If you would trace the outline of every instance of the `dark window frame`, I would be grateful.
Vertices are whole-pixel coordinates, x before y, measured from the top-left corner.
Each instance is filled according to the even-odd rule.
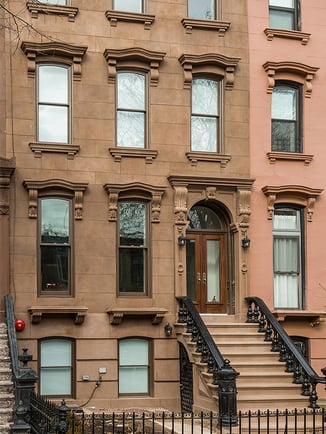
[[[191,144],[190,146],[191,152],[206,152],[210,154],[217,154],[222,152],[222,134],[223,126],[222,128],[223,118],[223,107],[222,103],[223,97],[223,79],[218,76],[206,75],[194,75],[192,79],[191,92],[191,104],[190,135],[190,140]],[[217,91],[217,102],[216,113],[215,115],[211,114],[198,113],[193,111],[193,83],[197,80],[204,80],[216,83]],[[197,117],[213,119],[216,121],[216,149],[213,151],[209,151],[201,149],[194,150],[192,140],[192,121],[193,117]]]
[[[150,209],[150,201],[135,198],[125,197],[120,197],[118,201],[117,235],[117,296],[122,297],[126,296],[139,297],[149,297],[151,294],[151,238]],[[141,246],[129,246],[120,244],[120,214],[119,205],[124,202],[144,204],[145,208],[145,244]],[[121,273],[121,268],[120,257],[121,251],[129,248],[136,250],[142,250],[144,262],[143,267],[143,291],[121,291],[120,277]]]
[[[41,349],[42,343],[46,341],[53,341],[58,340],[69,341],[71,345],[71,365],[69,366],[71,370],[71,377],[70,375],[71,385],[70,384],[71,394],[64,394],[60,393],[53,395],[42,395],[47,397],[54,398],[62,397],[75,399],[76,393],[76,342],[74,338],[59,336],[52,336],[50,337],[45,337],[38,340],[38,355],[39,353],[38,361],[39,383],[39,392],[41,396],[41,393],[42,370]]]
[[[38,297],[72,297],[74,294],[74,220],[73,216],[74,204],[74,199],[67,195],[48,194],[39,196],[38,201],[39,214],[38,219],[38,253],[37,264],[38,270],[37,275],[38,285]],[[53,199],[69,201],[69,243],[43,243],[41,238],[42,224],[42,200]],[[55,245],[59,247],[64,247],[68,249],[68,281],[66,290],[58,291],[49,289],[48,291],[44,290],[42,283],[42,248],[51,245]]]
[[[274,6],[269,4],[269,16],[271,15],[271,11],[275,11],[280,12],[289,13],[292,15],[293,19],[293,28],[287,29],[289,28],[279,27],[275,27],[276,28],[280,28],[286,30],[290,30],[299,31],[301,30],[300,1],[301,0],[294,0],[294,7],[292,8],[285,7],[279,6]],[[271,28],[275,28],[271,26],[270,26]]]
[[[293,122],[282,118],[273,118],[271,114],[271,148],[272,152],[280,152],[299,153],[303,153],[303,93],[302,84],[295,82],[291,81],[277,80],[273,89],[273,93],[277,89],[290,89],[295,92],[296,104],[296,118]],[[273,123],[277,123],[291,123],[295,125],[294,132],[295,136],[294,141],[294,150],[291,150],[289,145],[284,146],[275,144],[275,138],[273,134]],[[273,110],[273,101],[272,103],[272,112]]]
[[[299,228],[300,234],[299,236],[300,240],[300,244],[298,254],[300,255],[299,259],[300,275],[300,290],[298,300],[300,305],[296,308],[286,307],[287,308],[275,306],[275,309],[285,309],[304,310],[306,301],[305,294],[306,290],[305,279],[306,256],[305,235],[305,208],[301,206],[293,204],[284,203],[280,203],[275,205],[275,211],[285,210],[296,211],[299,213],[300,221]],[[284,239],[294,237],[290,234],[285,234],[285,232],[291,232],[286,230],[282,230],[274,231],[274,228],[272,228],[273,234],[273,276],[275,275],[274,260],[274,241],[275,237]],[[276,235],[275,232],[280,232]],[[282,232],[284,232],[284,234],[282,237]]]
[[[119,69],[116,74],[115,99],[115,110],[116,114],[115,119],[115,137],[116,147],[120,149],[134,149],[143,150],[149,148],[149,133],[148,129],[149,123],[148,121],[149,117],[149,96],[148,79],[148,75],[147,71],[145,71],[134,69]],[[144,116],[144,129],[143,133],[144,139],[144,143],[142,147],[132,146],[127,146],[119,145],[118,140],[118,112],[138,113],[142,113]],[[144,77],[144,109],[137,109],[119,108],[119,75],[124,73],[129,74],[139,75]]]

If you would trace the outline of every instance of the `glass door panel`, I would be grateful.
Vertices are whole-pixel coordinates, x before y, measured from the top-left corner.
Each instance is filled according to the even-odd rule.
[[[207,240],[207,302],[220,301],[220,240]]]

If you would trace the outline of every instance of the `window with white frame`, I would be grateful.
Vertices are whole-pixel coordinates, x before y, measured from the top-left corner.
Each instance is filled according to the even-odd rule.
[[[73,341],[69,339],[55,338],[41,340],[39,344],[40,364],[40,394],[48,396],[72,396],[73,372]]]
[[[147,115],[146,110],[146,77],[144,74],[128,72],[119,72],[117,75],[117,113],[116,124],[117,146],[124,147],[145,148],[147,144],[146,129],[146,119]]]
[[[134,338],[129,339],[124,339],[119,341],[119,394],[150,394],[150,343],[147,339]]]
[[[70,68],[62,65],[39,64],[37,68],[37,80],[38,84],[37,101],[37,140],[41,142],[70,143],[70,119],[71,115],[70,90]]]
[[[212,20],[216,19],[216,3],[215,5],[216,0],[188,0],[188,17],[190,18],[208,20]]]
[[[113,0],[113,9],[115,10],[128,12],[143,13],[144,11],[144,1],[146,0]]]
[[[192,109],[191,118],[191,151],[212,152],[219,152],[220,142],[220,82],[215,80],[200,78],[194,78],[192,81],[192,101],[191,105]]]
[[[119,273],[119,281],[118,286],[119,290],[119,294],[148,294],[148,250],[147,241],[148,235],[148,205],[144,202],[131,201],[127,200],[119,202],[119,259],[118,263]]]
[[[282,208],[276,208],[273,213],[273,258],[274,280],[274,308],[303,309],[303,256],[302,214],[303,210],[287,207]]]
[[[40,3],[52,4],[57,5],[66,5],[68,4],[68,0],[39,0]]]
[[[71,260],[72,236],[71,231],[72,222],[71,211],[71,199],[56,197],[44,197],[40,199],[40,222],[39,229],[40,233],[39,274],[39,291],[40,295],[69,295],[72,293]]]
[[[300,84],[287,82],[276,82],[272,92],[272,151],[279,152],[291,152],[298,153],[302,152],[302,87]]]
[[[300,0],[269,0],[269,24],[271,28],[279,29],[292,30],[300,30],[299,14],[299,10]]]

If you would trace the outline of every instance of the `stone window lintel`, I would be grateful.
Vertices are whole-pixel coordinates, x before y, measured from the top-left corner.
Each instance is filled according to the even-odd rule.
[[[106,49],[103,54],[108,64],[108,83],[115,83],[117,69],[122,68],[144,69],[146,71],[150,73],[150,86],[157,86],[159,79],[159,67],[166,54],[165,52],[150,51],[139,47],[130,47],[132,48],[120,49]]]
[[[29,148],[33,151],[35,158],[41,158],[43,152],[54,153],[60,153],[67,154],[67,159],[72,160],[79,151],[81,147],[78,145],[64,144],[49,142],[33,142],[29,143]]]
[[[272,219],[274,208],[275,210],[275,203],[288,203],[299,204],[306,207],[307,213],[307,221],[311,223],[314,210],[315,203],[318,197],[323,191],[323,189],[316,189],[304,186],[298,185],[286,185],[282,186],[266,186],[261,189],[267,198],[267,218]]]
[[[302,77],[304,86],[304,94],[306,98],[310,98],[312,91],[312,81],[315,75],[319,68],[296,62],[291,62],[286,61],[282,62],[266,62],[263,66],[267,74],[268,80],[267,93],[272,93],[273,89],[275,85],[275,81],[279,78],[284,78],[284,74],[286,74],[286,78],[291,79],[287,76],[293,76],[293,81],[297,81],[295,77]]]
[[[120,325],[124,317],[131,316],[144,317],[148,317],[152,318],[152,324],[157,325],[161,323],[165,315],[168,311],[163,308],[133,308],[124,307],[120,308],[109,308],[105,311],[109,314],[110,318],[110,323],[113,325]]]
[[[79,46],[61,42],[50,42],[44,43],[30,42],[22,41],[21,48],[28,60],[28,77],[35,77],[36,71],[36,66],[37,62],[46,61],[50,60],[59,63],[67,63],[72,66],[73,72],[73,78],[76,82],[81,80],[81,64],[88,47],[86,46]]]
[[[267,156],[271,164],[275,163],[278,160],[284,160],[301,161],[305,164],[303,165],[309,165],[313,159],[314,156],[310,154],[306,154],[287,152],[276,152],[272,151],[267,153]]]
[[[122,184],[105,184],[104,188],[109,196],[108,205],[108,213],[109,215],[108,220],[112,222],[117,222],[118,202],[121,197],[125,197],[128,193],[128,198],[135,199],[151,200],[151,223],[160,223],[161,200],[165,191],[165,187],[159,187],[139,182],[132,182],[134,183]]]
[[[144,158],[146,163],[147,164],[151,164],[156,157],[157,159],[158,151],[154,150],[138,148],[136,148],[114,147],[116,148],[109,148],[109,151],[112,156],[116,162],[121,162],[122,158],[126,157],[139,158]]]
[[[27,309],[31,317],[32,324],[36,324],[40,323],[44,315],[73,315],[75,325],[79,325],[82,324],[89,308],[85,307],[71,306],[73,307],[53,306],[49,307],[47,306],[41,307],[31,307]]]
[[[225,78],[225,90],[232,90],[234,83],[234,71],[240,60],[240,58],[228,57],[224,55],[216,53],[208,53],[199,55],[189,54],[184,54],[179,57],[179,61],[184,70],[184,88],[190,88],[194,73],[198,74],[203,72],[216,74]]]
[[[301,41],[302,46],[303,45],[307,45],[309,41],[311,35],[312,34],[294,30],[277,29],[271,28],[265,28],[264,32],[268,41],[272,41],[274,37],[276,37]]]
[[[210,162],[214,162],[219,163],[221,168],[225,168],[230,160],[231,160],[231,155],[213,153],[203,152],[198,152],[192,151],[194,152],[187,152],[186,155],[192,166],[197,166],[198,161]]]
[[[28,191],[29,195],[29,209],[28,214],[29,218],[37,218],[38,212],[38,198],[40,191],[52,191],[67,192],[74,197],[74,212],[75,220],[82,220],[83,214],[83,197],[84,193],[87,188],[88,184],[86,183],[72,182],[60,179],[50,179],[42,181],[26,180],[23,183],[24,188]]]

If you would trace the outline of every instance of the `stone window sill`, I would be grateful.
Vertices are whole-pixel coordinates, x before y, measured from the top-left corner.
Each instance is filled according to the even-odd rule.
[[[113,156],[115,161],[117,162],[121,162],[121,159],[126,157],[139,158],[144,158],[147,164],[152,164],[153,160],[157,158],[158,152],[159,151],[146,149],[138,148],[124,148],[116,147],[114,148],[109,148],[109,153]]]
[[[168,310],[161,308],[125,308],[117,308],[107,309],[106,311],[110,316],[110,323],[113,325],[119,325],[126,316],[130,317],[137,316],[150,317],[152,320],[152,325],[156,325],[161,323],[164,317]]]
[[[320,325],[321,322],[325,322],[326,312],[316,312],[297,310],[275,310],[273,313],[277,320],[281,322],[288,320],[301,320],[305,319],[310,322],[311,327],[315,327],[319,325]]]
[[[267,156],[271,164],[275,163],[277,159],[278,160],[284,160],[301,161],[305,164],[303,165],[309,165],[313,159],[313,155],[307,154],[296,153],[286,152],[269,152],[268,151]]]
[[[144,14],[140,13],[134,13],[108,10],[105,14],[107,19],[109,20],[111,27],[116,27],[119,20],[120,21],[136,23],[140,23],[144,25],[144,29],[149,31],[155,19],[155,16],[153,15]]]
[[[38,18],[39,13],[47,14],[51,14],[63,16],[67,16],[69,22],[75,22],[75,18],[78,12],[78,8],[76,7],[62,5],[46,4],[39,3],[38,1],[32,0],[27,0],[26,6],[30,13],[32,18]]]
[[[67,154],[67,159],[74,159],[75,155],[79,152],[80,148],[81,147],[77,145],[65,144],[42,142],[35,142],[29,144],[30,149],[33,151],[34,155],[37,159],[41,157],[43,152],[52,153],[63,153]]]
[[[194,28],[195,29],[210,30],[218,32],[219,37],[224,37],[225,33],[229,28],[230,26],[230,22],[221,21],[217,20],[206,20],[187,18],[185,18],[180,21],[186,30],[186,33],[191,34]]]
[[[267,38],[267,40],[272,41],[274,37],[282,38],[301,41],[302,46],[303,45],[307,45],[308,42],[310,38],[311,34],[293,30],[276,29],[270,28],[265,28],[264,32]]]
[[[188,159],[191,163],[191,165],[196,166],[198,162],[198,161],[211,162],[219,163],[222,168],[226,167],[227,163],[231,160],[231,156],[229,155],[204,152],[187,152],[186,155]]]
[[[74,306],[72,307],[52,306],[50,307],[31,307],[27,310],[30,314],[32,323],[36,324],[40,323],[44,315],[66,315],[73,316],[75,324],[79,325],[83,323],[88,310],[88,308],[84,307],[76,307]]]

